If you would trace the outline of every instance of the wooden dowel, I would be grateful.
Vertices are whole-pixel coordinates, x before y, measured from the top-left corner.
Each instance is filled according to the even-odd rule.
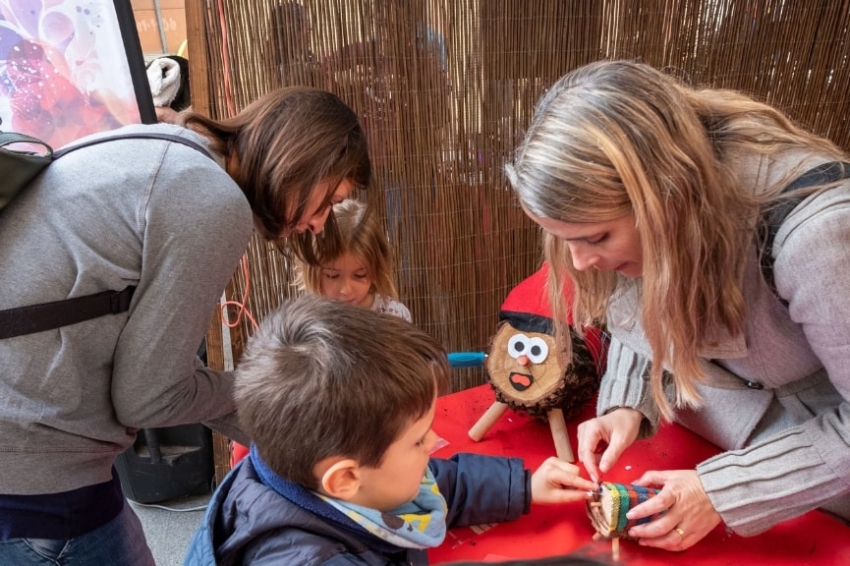
[[[469,437],[476,442],[480,441],[489,429],[498,421],[508,408],[507,404],[495,401],[468,432]]]
[[[558,459],[573,463],[575,459],[567,433],[565,420],[561,409],[556,408],[547,412],[547,417],[552,434]]]

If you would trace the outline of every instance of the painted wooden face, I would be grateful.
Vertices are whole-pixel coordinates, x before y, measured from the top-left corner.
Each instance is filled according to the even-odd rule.
[[[499,328],[492,341],[487,362],[487,369],[492,384],[502,395],[509,404],[516,404],[527,407],[534,407],[563,387],[563,380],[568,365],[551,335],[537,332],[520,331],[508,322],[504,322]]]

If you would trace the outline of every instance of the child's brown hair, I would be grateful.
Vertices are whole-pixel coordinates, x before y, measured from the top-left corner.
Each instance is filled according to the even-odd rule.
[[[446,388],[450,370],[445,351],[436,339],[401,318],[313,295],[304,295],[284,302],[278,310],[266,317],[249,341],[236,373],[235,394],[239,417],[245,431],[253,440],[261,457],[277,475],[314,490],[319,484],[312,470],[319,461],[332,456],[349,457],[370,468],[379,466],[387,449],[409,425],[430,410],[436,394]]]

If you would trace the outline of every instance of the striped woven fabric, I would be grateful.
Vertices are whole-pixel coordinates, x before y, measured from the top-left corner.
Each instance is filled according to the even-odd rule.
[[[606,537],[614,536],[619,537],[625,536],[629,529],[636,525],[652,521],[664,512],[636,520],[628,520],[626,515],[630,509],[646,501],[657,494],[661,490],[639,486],[604,482],[600,486],[599,495],[587,504],[587,511],[597,532]]]

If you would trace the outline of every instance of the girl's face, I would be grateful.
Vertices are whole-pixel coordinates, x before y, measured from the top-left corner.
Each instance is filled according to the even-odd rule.
[[[349,252],[345,252],[341,256],[330,262],[326,263],[322,266],[320,280],[320,294],[326,298],[343,301],[352,304],[368,308],[372,306],[373,296],[371,292],[372,284],[372,279],[366,266],[361,259]]]
[[[546,232],[565,241],[569,248],[574,268],[578,271],[583,271],[591,268],[604,271],[615,271],[627,277],[640,277],[642,273],[642,256],[640,238],[637,231],[633,214],[628,214],[608,222],[590,223],[569,223],[535,216],[526,210],[526,214]]]
[[[255,228],[264,238],[274,240],[287,237],[294,233],[302,233],[309,231],[314,234],[320,233],[324,227],[333,205],[343,201],[351,195],[354,185],[350,180],[345,179],[337,187],[334,192],[329,205],[322,206],[330,189],[330,181],[323,181],[314,186],[310,194],[304,214],[296,223],[294,227],[286,229],[276,236],[267,233],[259,219],[254,218]]]

